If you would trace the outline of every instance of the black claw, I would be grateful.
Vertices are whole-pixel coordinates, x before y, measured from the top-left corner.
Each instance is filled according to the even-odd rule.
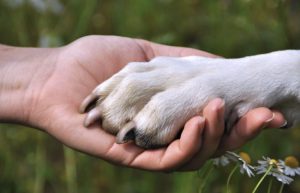
[[[288,120],[287,122],[286,120],[285,122],[280,128],[280,129],[284,129],[283,130],[291,128],[293,125],[294,124],[289,124]]]
[[[135,124],[134,122],[130,122],[126,124],[118,133],[116,139],[116,143],[121,144],[125,143],[129,141],[134,141],[136,136],[135,133]]]
[[[98,99],[98,96],[91,94],[93,95],[90,95],[85,98],[80,106],[80,110],[79,108],[80,113],[84,113],[89,111],[90,110],[94,107],[95,107],[96,103]]]

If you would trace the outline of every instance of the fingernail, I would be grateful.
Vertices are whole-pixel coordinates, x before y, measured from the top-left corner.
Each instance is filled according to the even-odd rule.
[[[216,105],[219,111],[220,110],[225,106],[225,101],[223,99],[219,98],[217,99],[216,100]]]
[[[223,109],[223,108],[225,104],[224,100],[220,98],[217,98],[213,100],[212,103],[213,103],[212,107],[214,111],[218,111],[222,109]]]
[[[274,112],[273,114],[272,112],[272,117],[264,122],[264,123],[262,127],[263,129],[267,128],[270,122],[274,120],[275,116]]]
[[[225,102],[223,99],[219,99],[218,103],[219,103],[217,107],[218,109],[218,117],[219,121],[223,121],[224,123],[224,112],[225,108],[224,110]]]
[[[201,123],[205,122],[205,118],[201,116],[199,116],[199,122]]]
[[[218,124],[222,124],[223,127],[225,124],[224,116],[224,112],[225,108],[224,109],[225,103],[225,101],[223,99],[219,98],[217,98],[215,102],[216,107],[217,117],[216,116],[218,123]]]

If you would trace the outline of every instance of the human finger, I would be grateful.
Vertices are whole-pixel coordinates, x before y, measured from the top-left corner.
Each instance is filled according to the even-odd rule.
[[[160,56],[170,56],[175,57],[192,56],[190,55],[196,56],[200,56],[214,58],[220,58],[220,56],[215,55],[208,52],[191,48],[187,48],[181,47],[172,46],[164,45],[139,39],[135,41],[140,45],[144,52],[147,59],[150,60],[155,57]]]
[[[240,147],[252,139],[259,134],[262,130],[271,126],[278,126],[283,124],[284,122],[283,116],[279,113],[277,112],[273,112],[269,109],[264,107],[259,107],[261,108],[254,109],[250,111],[238,121],[238,123],[232,129],[229,134],[224,136],[221,144],[220,145],[218,152],[222,152],[239,148]]]
[[[179,167],[194,156],[196,152],[200,149],[202,142],[202,138],[203,130],[205,122],[205,119],[199,116],[196,116],[187,122],[185,125],[180,138],[172,142],[168,147],[154,150],[146,150],[135,158],[130,165],[133,167],[142,168],[150,170],[168,171],[172,171]]]
[[[224,102],[222,99],[218,98],[212,101],[204,108],[203,115],[206,119],[206,121],[203,139],[203,143],[200,150],[196,155],[195,157],[194,157],[179,170],[181,171],[187,171],[199,169],[205,162],[207,160],[213,155],[217,149],[221,140],[221,138],[224,132]]]

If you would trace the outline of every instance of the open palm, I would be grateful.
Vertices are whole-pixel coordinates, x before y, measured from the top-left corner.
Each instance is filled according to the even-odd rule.
[[[129,143],[120,145],[115,143],[115,137],[101,130],[100,125],[93,125],[88,128],[83,127],[83,122],[85,115],[79,113],[79,106],[82,101],[97,85],[105,80],[115,73],[128,63],[134,61],[147,61],[156,56],[161,55],[175,56],[198,55],[213,57],[213,55],[198,50],[165,46],[140,40],[111,36],[90,36],[80,39],[67,46],[55,49],[52,59],[53,63],[45,63],[37,69],[32,81],[36,83],[30,86],[31,93],[36,93],[31,104],[31,110],[28,117],[28,121],[34,126],[43,129],[67,145],[80,151],[97,156],[114,163],[134,167],[151,170],[170,170],[179,169],[186,170],[195,169],[202,165],[204,161],[213,155],[217,150],[220,144],[223,133],[223,113],[224,109],[216,107],[218,101],[208,105],[204,113],[206,121],[199,116],[194,118],[187,122],[180,139],[176,140],[167,147],[154,150],[145,150],[138,147],[133,143]],[[227,149],[235,148],[240,146],[257,133],[265,120],[273,113],[267,109],[260,108],[255,111],[263,115],[258,118],[252,114],[239,122],[242,127],[251,119],[253,123],[245,128],[245,132],[228,138],[236,142]]]

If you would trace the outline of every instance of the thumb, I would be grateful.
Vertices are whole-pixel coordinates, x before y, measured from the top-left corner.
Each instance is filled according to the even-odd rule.
[[[200,56],[214,58],[220,58],[220,56],[215,55],[208,52],[191,48],[178,47],[174,46],[169,46],[152,42],[140,39],[136,39],[137,43],[140,45],[144,52],[146,56],[149,60],[155,57],[160,56],[169,56],[178,57],[189,56],[193,55],[196,56]]]

